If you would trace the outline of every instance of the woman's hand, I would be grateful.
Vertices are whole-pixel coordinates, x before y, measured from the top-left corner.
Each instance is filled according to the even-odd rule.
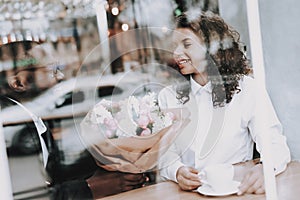
[[[202,185],[198,175],[198,170],[192,167],[182,166],[177,171],[176,178],[179,185],[182,190],[192,190],[197,188]]]
[[[265,193],[264,177],[263,172],[263,168],[262,164],[258,164],[254,166],[250,169],[250,170],[244,177],[242,181],[240,187],[239,185],[239,190],[238,195],[243,195],[241,194],[248,193],[261,194]]]

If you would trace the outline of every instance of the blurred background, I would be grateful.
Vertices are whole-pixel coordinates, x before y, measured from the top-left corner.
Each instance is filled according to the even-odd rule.
[[[52,186],[71,180],[81,179],[90,176],[97,167],[93,159],[86,150],[79,137],[76,123],[82,119],[96,102],[104,98],[109,98],[112,94],[121,99],[132,94],[142,95],[150,91],[158,92],[162,87],[170,83],[172,72],[166,70],[166,66],[174,66],[169,38],[175,17],[192,8],[212,11],[219,14],[231,25],[241,33],[241,39],[245,44],[249,59],[251,59],[247,19],[246,1],[235,0],[114,0],[5,0],[0,2],[0,77],[1,117],[8,159],[14,199],[47,199]],[[276,0],[259,1],[265,67],[266,85],[278,115],[283,124],[294,161],[300,159],[298,128],[297,124],[300,110],[298,53],[299,45],[299,12],[300,2],[293,0],[282,1]],[[47,130],[42,136],[51,155],[52,162],[45,170],[43,163],[40,138],[31,115],[9,98],[14,99],[34,114],[42,118]],[[129,88],[137,88],[134,92]]]

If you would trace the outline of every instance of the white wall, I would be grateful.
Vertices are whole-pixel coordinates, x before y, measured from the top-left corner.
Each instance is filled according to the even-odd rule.
[[[247,47],[249,53],[247,54],[250,54],[249,36],[248,33],[247,18],[246,5],[245,0],[219,0],[219,6],[220,14],[225,21],[240,33],[240,41],[244,43]]]
[[[283,1],[277,0],[265,0],[260,2],[260,6],[263,42],[264,47],[266,75],[266,83],[274,105],[276,109],[280,119],[283,124],[285,133],[288,138],[288,143],[291,149],[293,159],[300,160],[300,108],[300,66],[299,62],[300,56],[300,11],[300,0],[287,0]]]
[[[266,85],[279,118],[284,126],[284,134],[287,136],[289,148],[290,147],[293,159],[300,160],[300,86],[300,66],[299,62],[300,58],[300,0],[287,0],[283,1],[277,0],[264,0],[259,2],[264,56],[265,61]],[[235,27],[242,34],[242,40],[249,44],[247,29],[246,5],[244,0],[219,0],[220,8],[220,13],[228,23]]]

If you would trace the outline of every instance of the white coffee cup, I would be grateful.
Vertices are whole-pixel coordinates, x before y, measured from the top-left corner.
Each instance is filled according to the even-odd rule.
[[[216,192],[224,192],[228,191],[231,187],[232,181],[233,183],[234,170],[233,166],[230,164],[213,164],[215,165],[211,165],[207,166],[201,170],[200,171],[199,175],[200,177],[200,181],[204,184],[211,186],[212,189]]]

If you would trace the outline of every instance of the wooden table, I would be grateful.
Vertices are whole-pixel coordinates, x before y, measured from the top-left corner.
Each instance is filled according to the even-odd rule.
[[[100,200],[192,200],[215,199],[238,200],[262,200],[266,199],[265,195],[257,195],[247,194],[240,196],[235,195],[231,195],[223,197],[211,197],[205,196],[195,192],[189,192],[183,191],[179,188],[177,184],[169,181],[163,182],[153,185],[133,190],[115,195],[103,198]],[[287,168],[285,172],[281,174],[276,177],[277,185],[278,196],[278,200],[296,200],[300,199],[300,162],[294,161],[289,163]]]

